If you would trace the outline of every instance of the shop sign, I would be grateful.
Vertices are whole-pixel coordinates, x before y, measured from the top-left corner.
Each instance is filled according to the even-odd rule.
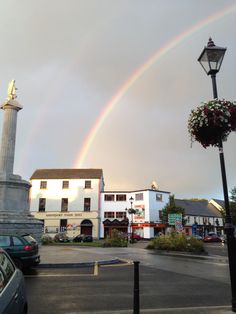
[[[135,208],[136,212],[134,216],[135,221],[136,220],[140,220],[138,221],[143,220],[144,220],[145,214],[144,205],[139,205],[134,207],[138,207],[140,208]]]
[[[84,215],[81,213],[46,213],[45,216],[48,217],[64,217],[68,218],[69,216],[69,218],[74,217],[81,217]]]

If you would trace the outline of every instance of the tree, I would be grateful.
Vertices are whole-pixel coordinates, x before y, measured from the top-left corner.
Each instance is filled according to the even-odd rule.
[[[234,187],[231,191],[231,195],[230,197],[231,201],[230,206],[232,217],[233,224],[236,225],[236,187]]]
[[[162,221],[163,223],[167,223],[168,221],[168,214],[176,214],[174,213],[182,214],[182,224],[185,225],[186,221],[184,218],[185,212],[184,208],[180,206],[176,206],[174,198],[174,195],[170,195],[169,198],[169,203],[163,208],[162,213]]]

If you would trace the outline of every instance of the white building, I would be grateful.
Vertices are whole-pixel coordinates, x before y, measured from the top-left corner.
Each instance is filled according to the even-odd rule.
[[[209,203],[208,200],[183,200],[175,199],[175,204],[180,207],[184,208],[186,221],[184,229],[185,229],[185,233],[190,234],[197,234],[203,236],[207,235],[210,232],[214,232],[218,234],[222,234],[224,227],[223,228],[224,223],[222,215],[222,209],[220,212],[218,204],[212,200]]]
[[[34,172],[30,179],[32,187],[30,193],[30,210],[32,215],[44,222],[44,231],[52,235],[60,231],[66,231],[70,237],[82,233],[91,235],[95,238],[99,238],[100,230],[100,193],[104,190],[103,169],[39,169]]]
[[[101,220],[100,231],[101,229],[100,237],[102,238],[110,235],[113,228],[125,233],[131,232],[131,224],[133,225],[133,232],[147,239],[151,238],[167,227],[161,223],[160,214],[162,210],[169,200],[170,193],[153,189],[146,189],[144,190],[130,191],[128,192],[108,191],[101,192]],[[132,208],[136,210],[136,214],[129,214],[127,209],[129,209]]]

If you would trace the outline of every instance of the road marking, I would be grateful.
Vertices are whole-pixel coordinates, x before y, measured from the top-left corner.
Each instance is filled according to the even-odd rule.
[[[94,274],[37,274],[33,275],[24,275],[25,278],[43,277],[81,277],[85,276],[94,277]]]

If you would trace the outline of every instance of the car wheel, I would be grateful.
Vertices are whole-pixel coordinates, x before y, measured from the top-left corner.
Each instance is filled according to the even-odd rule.
[[[21,271],[23,268],[23,264],[21,260],[19,259],[14,259],[14,262],[17,268],[19,268]]]

